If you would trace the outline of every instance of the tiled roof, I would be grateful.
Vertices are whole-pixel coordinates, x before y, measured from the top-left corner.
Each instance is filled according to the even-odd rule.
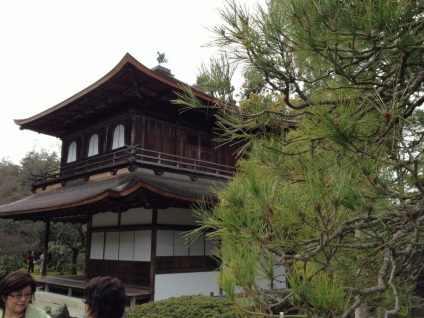
[[[150,198],[164,202],[177,202],[190,204],[204,198],[210,201],[215,201],[216,197],[213,192],[213,188],[222,186],[223,182],[207,179],[200,179],[196,181],[191,181],[189,176],[183,175],[178,176],[165,174],[161,176],[138,171],[112,176],[98,180],[86,180],[80,179],[61,187],[37,193],[15,202],[0,206],[0,218],[37,219],[38,214],[42,220],[55,215],[65,216],[80,215],[93,208],[100,210],[112,205],[119,206],[129,202],[133,205],[139,201],[140,205]]]

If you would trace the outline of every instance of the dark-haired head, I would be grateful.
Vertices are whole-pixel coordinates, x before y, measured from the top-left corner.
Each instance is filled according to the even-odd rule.
[[[91,279],[85,289],[84,295],[88,316],[94,318],[120,318],[124,315],[127,299],[124,286],[119,279],[107,276],[103,277],[98,277]]]
[[[10,273],[6,276],[0,281],[0,306],[3,310],[5,307],[5,300],[11,293],[20,291],[21,290],[28,286],[32,287],[31,288],[31,293],[34,294],[36,290],[36,282],[29,273],[22,271],[18,270]]]

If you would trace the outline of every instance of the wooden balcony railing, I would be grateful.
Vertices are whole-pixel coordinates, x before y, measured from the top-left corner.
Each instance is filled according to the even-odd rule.
[[[235,173],[236,169],[232,167],[211,162],[163,153],[135,147],[135,158],[137,163],[146,165],[150,165],[160,169],[175,170],[183,172],[213,176],[221,176],[229,179]]]
[[[150,168],[159,174],[168,171],[187,174],[195,176],[202,176],[215,177],[226,179],[231,179],[236,170],[234,167],[228,166],[206,161],[185,157],[168,154],[141,148],[136,146],[132,147],[127,146],[106,154],[89,158],[84,160],[80,160],[63,166],[59,169],[50,171],[44,173],[33,175],[33,190],[39,187],[44,187],[52,183],[63,182],[82,177],[88,177],[93,174],[109,171],[113,174],[119,168],[126,167],[130,170],[140,167]]]

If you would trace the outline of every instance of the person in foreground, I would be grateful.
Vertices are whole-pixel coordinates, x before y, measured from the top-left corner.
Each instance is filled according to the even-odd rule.
[[[124,315],[127,298],[123,284],[119,279],[107,276],[101,276],[91,279],[86,287],[84,293],[84,302],[86,305],[87,318],[120,318]]]
[[[43,310],[32,306],[30,303],[33,299],[34,294],[36,290],[36,282],[29,273],[19,270],[10,273],[0,281],[0,317],[5,318],[51,318]]]

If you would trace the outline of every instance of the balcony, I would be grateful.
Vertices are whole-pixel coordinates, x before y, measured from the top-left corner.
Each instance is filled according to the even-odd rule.
[[[49,185],[61,182],[63,186],[69,181],[74,179],[83,178],[89,179],[91,175],[107,172],[109,172],[113,175],[119,169],[127,167],[131,172],[139,167],[151,169],[158,175],[168,172],[178,173],[188,175],[192,178],[204,177],[209,178],[215,178],[225,180],[231,179],[236,170],[236,168],[211,162],[204,161],[191,158],[178,156],[150,150],[141,148],[136,146],[131,147],[127,146],[106,154],[89,158],[65,165],[58,169],[35,175],[32,176],[32,189],[34,193],[37,188],[45,188]]]

